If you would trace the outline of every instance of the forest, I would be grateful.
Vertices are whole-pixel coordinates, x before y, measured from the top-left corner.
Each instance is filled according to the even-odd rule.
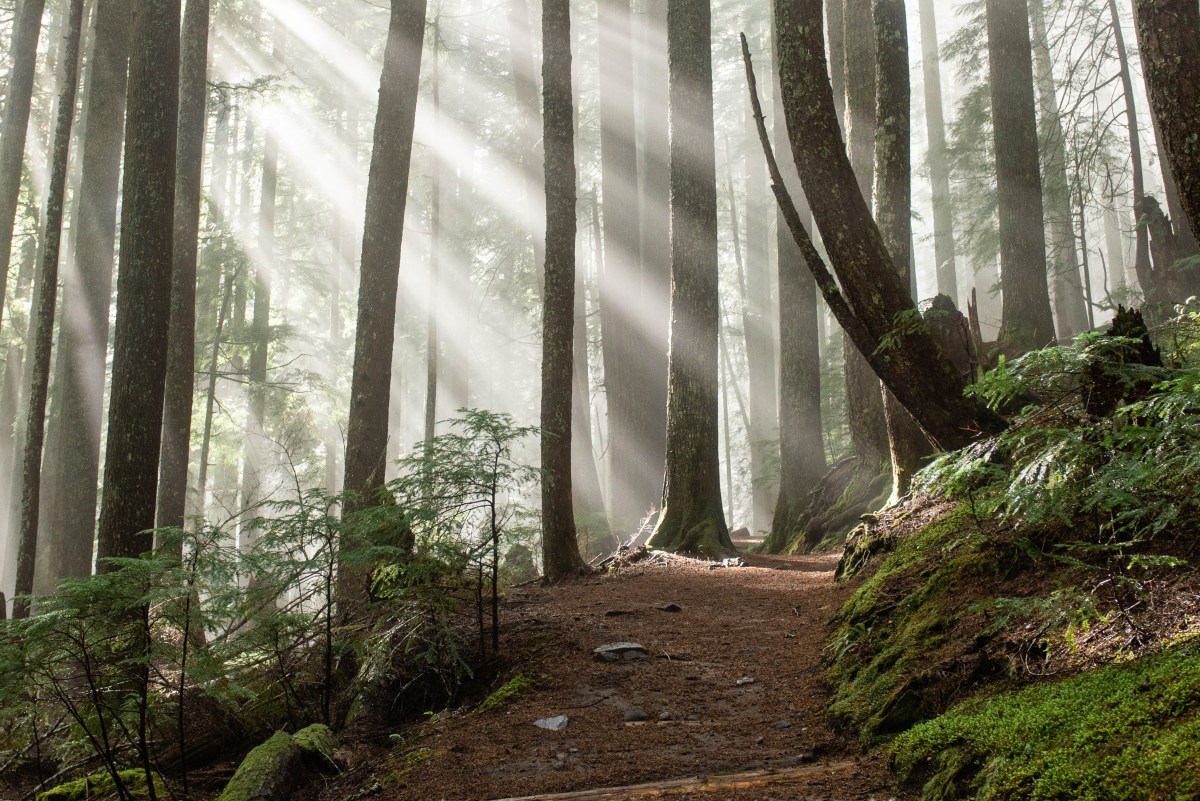
[[[403,799],[1191,799],[1200,792],[1200,106],[1200,3],[1178,0],[0,0],[0,798],[15,801],[399,801]]]

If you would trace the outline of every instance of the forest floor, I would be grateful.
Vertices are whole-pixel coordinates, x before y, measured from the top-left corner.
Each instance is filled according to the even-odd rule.
[[[746,556],[749,566],[729,567],[663,555],[624,565],[614,572],[562,585],[511,590],[504,601],[501,651],[509,670],[498,682],[515,675],[529,677],[529,688],[490,711],[449,711],[393,738],[397,745],[354,744],[343,750],[347,771],[304,794],[305,801],[342,801],[369,797],[383,801],[459,801],[524,797],[676,781],[675,786],[577,797],[616,799],[654,797],[756,801],[772,799],[893,799],[885,764],[835,735],[825,724],[821,653],[829,620],[847,599],[851,588],[833,583],[836,556],[776,557]],[[629,641],[645,647],[645,659],[602,663],[592,652],[600,645]],[[544,730],[533,723],[553,716],[568,716],[562,731]]]

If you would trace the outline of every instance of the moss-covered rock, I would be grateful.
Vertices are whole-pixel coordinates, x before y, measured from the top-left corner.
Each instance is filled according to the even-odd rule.
[[[36,801],[82,801],[82,799],[102,799],[119,797],[113,776],[106,770],[76,780],[59,785],[36,795]],[[148,786],[145,770],[140,769],[130,769],[117,772],[122,785],[135,797],[149,797]],[[160,777],[155,776],[155,793],[158,798],[166,798],[167,792]]]
[[[303,751],[286,732],[276,732],[272,737],[252,750],[247,755],[220,795],[218,801],[282,801],[287,798],[294,786],[301,769]]]
[[[1200,643],[1192,642],[1164,652],[1050,683],[965,704],[896,738],[891,747],[893,764],[901,781],[922,787],[922,798],[932,801],[970,797],[991,801],[1025,798],[1102,801],[1122,799],[1200,799]]]
[[[337,737],[329,727],[323,724],[313,724],[296,732],[292,737],[293,742],[300,748],[305,764],[317,770],[336,769],[337,764],[334,752],[338,746]]]

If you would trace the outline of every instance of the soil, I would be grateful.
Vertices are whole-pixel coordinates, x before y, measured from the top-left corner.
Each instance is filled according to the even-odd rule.
[[[837,556],[744,557],[750,565],[726,567],[672,556],[660,555],[619,567],[615,572],[553,587],[510,589],[504,602],[502,652],[512,670],[532,677],[533,687],[501,707],[484,712],[454,711],[438,714],[417,729],[399,734],[391,748],[360,743],[343,751],[347,772],[305,796],[310,801],[348,801],[369,797],[383,801],[477,801],[613,787],[724,774],[771,771],[780,781],[746,789],[676,790],[670,798],[757,801],[768,799],[884,799],[894,797],[882,759],[865,755],[827,728],[822,712],[827,699],[821,661],[828,621],[846,600],[851,588],[832,582]],[[646,648],[646,658],[608,663],[596,660],[592,650],[605,643],[632,641]],[[570,719],[564,731],[548,731],[533,725],[537,720],[560,715]],[[644,711],[647,721],[625,722],[630,710]],[[630,793],[611,797],[649,797]]]

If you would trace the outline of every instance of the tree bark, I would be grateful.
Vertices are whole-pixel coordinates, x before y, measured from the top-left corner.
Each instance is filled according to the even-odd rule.
[[[10,55],[12,59],[4,104],[3,126],[0,130],[0,323],[5,306],[14,227],[19,198],[25,147],[35,73],[37,51],[45,0],[20,0],[13,22]]]
[[[187,0],[182,29],[177,174],[175,197],[174,260],[171,296],[171,315],[157,507],[157,526],[184,526],[196,360],[195,347],[196,286],[207,96],[207,55],[210,20],[210,0]]]
[[[1145,195],[1144,176],[1137,110],[1127,49],[1125,45],[1123,30],[1115,0],[1109,0],[1108,6],[1120,70],[1130,151],[1133,192],[1133,208],[1140,208]],[[1142,225],[1135,225],[1135,250],[1133,268],[1147,298],[1153,290],[1153,281],[1147,228]]]
[[[355,349],[345,461],[344,490],[355,495],[346,504],[346,513],[374,504],[373,492],[383,485],[388,449],[388,421],[398,279],[417,100],[426,6],[425,0],[392,0],[389,28],[380,83],[379,100],[368,185],[362,248]]]
[[[116,233],[116,214],[124,130],[132,5],[131,0],[99,0],[96,7],[89,78],[85,95],[86,114],[80,163],[79,200],[72,228],[73,264],[69,263],[63,277],[62,310],[55,373],[56,391],[52,399],[48,441],[57,443],[59,470],[51,477],[57,502],[51,512],[51,528],[59,532],[54,568],[60,577],[81,577],[91,573],[96,525],[103,404]]]
[[[663,508],[650,542],[653,547],[717,557],[734,552],[722,507],[719,467],[718,380],[718,328],[719,324],[716,185],[711,46],[711,12],[709,0],[668,0],[668,16],[671,218],[671,324],[668,377],[666,472]]]
[[[431,160],[430,217],[430,237],[429,298],[426,319],[426,369],[424,417],[424,439],[428,441],[433,439],[436,433],[438,390],[439,333],[438,326],[438,309],[440,264],[442,241],[442,161],[435,155]],[[431,59],[431,95],[434,127],[441,125],[441,14],[435,18],[432,31],[433,51]],[[516,51],[514,42],[514,60]]]
[[[926,124],[928,141],[927,162],[930,174],[936,269],[937,291],[950,297],[959,308],[963,305],[958,293],[952,195],[950,188],[950,173],[945,134],[939,48],[934,0],[920,0],[920,17]]]
[[[571,68],[570,0],[545,0],[542,12],[545,176],[546,208],[546,252],[543,312],[541,387],[542,551],[545,580],[553,583],[580,573],[585,567],[578,550],[572,497],[572,397],[576,212],[576,185]]]
[[[111,394],[101,510],[98,535],[98,557],[132,557],[149,550],[153,542],[148,531],[154,523],[170,307],[179,77],[180,5],[172,0],[138,0],[133,20],[126,128],[127,153],[124,164],[118,292]]]
[[[875,30],[877,90],[875,156],[875,217],[885,246],[904,285],[910,287],[913,270],[911,262],[911,121],[906,8],[904,0],[873,0],[873,14]],[[934,449],[916,422],[885,386],[882,390],[892,474],[892,501],[897,500],[908,493],[913,476]]]
[[[895,269],[859,188],[838,132],[824,50],[820,0],[775,0],[773,8],[780,36],[777,43],[784,108],[789,132],[792,154],[841,287],[829,276],[796,217],[788,224],[804,251],[819,288],[845,330],[884,382],[929,435],[942,448],[960,448],[980,432],[1000,430],[1004,423],[982,406],[963,395],[963,381],[947,357],[942,353],[912,303],[907,284]]]
[[[1067,339],[1089,328],[1087,308],[1075,238],[1070,186],[1068,178],[1066,144],[1046,30],[1042,0],[1029,0],[1032,51],[1040,114],[1040,138],[1044,179],[1045,229],[1049,238],[1050,274],[1052,278],[1054,311],[1060,336]]]
[[[37,550],[42,457],[58,283],[58,269],[64,212],[69,154],[78,80],[84,5],[83,0],[71,0],[65,34],[60,93],[47,192],[46,219],[41,265],[34,293],[31,347],[32,355],[31,380],[26,397],[27,407],[24,448],[20,538],[13,618],[25,618],[30,613],[29,595],[33,593],[35,558]]]
[[[1188,0],[1133,0],[1141,58],[1152,109],[1160,131],[1167,161],[1179,191],[1180,202],[1192,231],[1200,231],[1200,138],[1196,133],[1200,128],[1200,7]]]
[[[1027,0],[986,0],[990,82],[997,181],[1002,293],[1001,348],[1011,354],[1044,347],[1056,339],[1047,279],[1045,235],[1033,83]]]

